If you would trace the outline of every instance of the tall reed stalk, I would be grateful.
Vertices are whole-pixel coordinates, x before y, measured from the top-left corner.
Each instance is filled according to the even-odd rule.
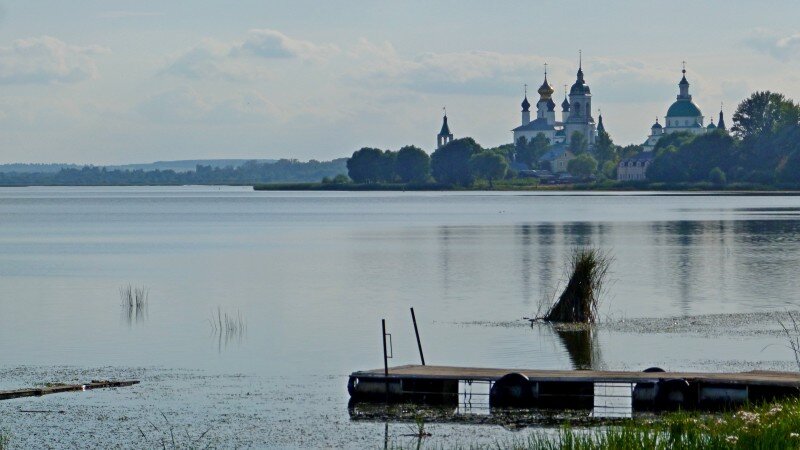
[[[800,370],[800,325],[791,311],[787,311],[790,323],[786,323],[780,319],[779,322],[787,339],[789,349],[792,351],[798,370]]]
[[[212,315],[212,320],[210,320],[212,327],[212,331],[215,333],[230,335],[243,334],[246,329],[246,323],[240,311],[237,311],[236,315],[230,314],[221,310],[221,307],[219,307]]]

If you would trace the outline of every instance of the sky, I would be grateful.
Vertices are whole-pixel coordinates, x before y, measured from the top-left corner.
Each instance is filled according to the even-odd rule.
[[[670,2],[626,1],[405,1],[153,0],[0,0],[0,161],[110,164],[205,158],[286,158],[326,160],[346,156],[363,146],[393,149],[413,144],[432,152],[445,105],[455,137],[471,136],[486,147],[512,142],[511,129],[519,125],[524,83],[534,90],[542,83],[545,62],[560,105],[564,85],[574,83],[580,48],[586,80],[593,91],[593,108],[601,110],[606,128],[617,144],[642,143],[656,117],[662,117],[677,93],[682,61],[686,61],[691,93],[706,117],[718,114],[721,104],[729,122],[737,104],[755,90],[772,90],[800,100],[800,4],[796,0],[752,1],[674,0]]]

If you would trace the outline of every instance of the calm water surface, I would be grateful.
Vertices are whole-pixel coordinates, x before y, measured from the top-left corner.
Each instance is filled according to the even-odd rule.
[[[800,308],[798,266],[800,259],[800,196],[592,195],[493,193],[329,193],[254,192],[247,188],[180,187],[176,188],[25,188],[0,190],[0,369],[53,366],[83,367],[139,367],[190,370],[205,374],[239,374],[277,380],[329,378],[321,389],[333,399],[326,414],[347,418],[345,379],[350,371],[381,366],[380,319],[385,317],[393,337],[396,365],[418,361],[407,307],[416,307],[428,363],[441,364],[544,368],[572,368],[569,352],[550,328],[495,327],[479,324],[513,321],[535,313],[541,300],[550,296],[563,278],[565,257],[574,246],[595,245],[614,253],[613,280],[601,311],[607,320],[792,310]],[[638,369],[657,364],[673,369],[712,369],[740,362],[775,365],[792,359],[776,337],[742,337],[734,333],[711,338],[692,334],[637,334],[600,330],[597,337],[598,367]],[[120,306],[119,287],[129,284],[150,288],[147,316],[131,320]],[[239,339],[219,340],[209,323],[217,309],[245,317],[248,331]],[[17,386],[21,380],[5,376],[0,386]]]

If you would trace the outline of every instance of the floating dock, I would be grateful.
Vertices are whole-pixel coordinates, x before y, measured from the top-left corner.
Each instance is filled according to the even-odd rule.
[[[556,409],[591,409],[595,399],[595,386],[599,384],[629,386],[633,410],[716,410],[800,395],[800,373],[788,372],[754,371],[735,373],[667,372],[653,367],[642,372],[622,371],[510,369],[414,365],[404,365],[391,368],[352,372],[347,389],[354,401],[393,402],[454,403],[458,401],[459,383],[489,382],[489,403],[491,407],[510,407]]]

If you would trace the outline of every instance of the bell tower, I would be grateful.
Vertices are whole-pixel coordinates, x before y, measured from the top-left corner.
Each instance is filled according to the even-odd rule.
[[[453,141],[453,135],[450,131],[446,112],[446,108],[443,108],[443,123],[440,131],[437,137],[437,148],[440,148]]]

